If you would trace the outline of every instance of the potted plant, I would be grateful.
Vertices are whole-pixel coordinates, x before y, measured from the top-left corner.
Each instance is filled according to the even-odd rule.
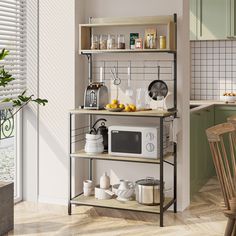
[[[17,108],[13,110],[12,117],[25,106],[30,103],[32,102],[41,105],[45,106],[48,101],[47,99],[36,98],[35,99],[33,94],[29,96],[26,95],[26,90],[15,99],[9,98],[5,98],[1,101],[0,102],[0,110],[2,107],[7,108],[5,107],[13,108]],[[11,73],[6,70],[5,71],[4,65],[1,65],[0,63],[0,87],[5,87],[12,81],[16,79],[11,75]],[[0,53],[0,61],[2,60],[9,55],[9,51],[5,49],[1,49],[3,50]]]
[[[11,119],[14,124],[13,119],[14,115],[18,112],[25,106],[30,103],[36,103],[44,106],[48,103],[47,99],[35,98],[33,94],[29,96],[26,95],[26,90],[16,97],[18,98],[13,98],[7,97],[0,101],[0,132],[4,132],[4,128],[5,126],[8,132],[11,127],[15,127],[10,125],[9,120]],[[0,182],[0,197],[1,201],[5,202],[4,205],[0,205],[0,213],[3,208],[8,210],[2,215],[0,214],[0,235],[1,235],[13,229],[14,222],[13,215],[13,209],[14,205],[13,204],[14,192],[13,183],[6,183]],[[0,87],[6,87],[11,81],[15,80],[11,73],[4,68],[4,65],[1,65],[1,61],[8,56],[9,52],[5,49],[0,51]],[[11,131],[10,135],[13,132]],[[1,134],[0,137],[1,140]]]

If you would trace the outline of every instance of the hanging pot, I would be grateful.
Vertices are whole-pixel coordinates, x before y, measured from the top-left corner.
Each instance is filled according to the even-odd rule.
[[[151,98],[156,101],[158,100],[158,97],[163,97],[164,99],[167,95],[168,91],[168,87],[166,83],[162,80],[160,80],[160,66],[158,66],[158,80],[155,80],[150,83],[148,87],[148,93]]]

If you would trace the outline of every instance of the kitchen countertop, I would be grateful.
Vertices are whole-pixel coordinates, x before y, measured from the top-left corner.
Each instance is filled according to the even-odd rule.
[[[210,107],[216,105],[223,105],[232,106],[236,106],[236,102],[232,103],[227,103],[223,101],[211,100],[190,100],[190,107],[191,105],[195,106],[193,105],[199,106],[191,109],[190,108],[190,112],[195,112],[205,108]]]

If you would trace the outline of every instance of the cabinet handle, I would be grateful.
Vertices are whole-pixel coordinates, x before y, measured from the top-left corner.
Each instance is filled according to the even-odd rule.
[[[194,113],[194,114],[200,116],[202,114],[195,112]]]
[[[208,109],[203,110],[206,112],[210,112],[210,110]]]
[[[200,0],[200,37],[202,37],[202,10],[203,12],[202,4],[202,0]]]

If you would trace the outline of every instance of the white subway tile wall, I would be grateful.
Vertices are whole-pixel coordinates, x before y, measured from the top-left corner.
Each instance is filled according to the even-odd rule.
[[[192,41],[190,45],[191,45],[191,100],[219,100],[222,95],[226,92],[236,92],[236,41],[223,40],[221,41]]]
[[[148,89],[148,85],[154,80],[158,80],[158,66],[160,66],[160,79],[165,81],[168,87],[169,92],[173,93],[174,78],[173,77],[174,64],[172,59],[156,60],[142,60],[93,60],[93,81],[100,81],[102,76],[102,80],[109,89],[109,95],[110,99],[114,99],[118,95],[120,102],[125,103],[135,103],[136,99],[136,89],[141,88]],[[134,92],[132,97],[128,97],[125,92],[128,86],[128,68],[130,68],[131,80],[131,86]],[[115,68],[117,75],[120,79],[121,83],[118,87],[114,85],[111,70],[115,70],[113,69]]]

